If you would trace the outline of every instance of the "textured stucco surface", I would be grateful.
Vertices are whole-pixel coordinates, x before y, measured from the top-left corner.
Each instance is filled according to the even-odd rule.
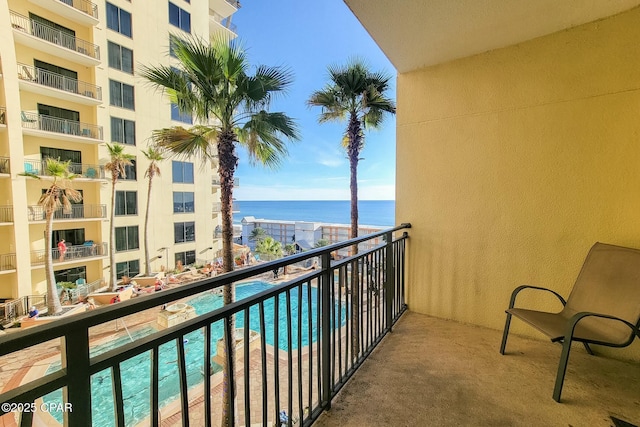
[[[567,297],[589,248],[597,241],[640,248],[640,37],[640,8],[622,14],[510,47],[405,74],[398,76],[397,195],[397,222],[412,223],[409,263],[408,305],[413,311],[499,329],[504,325],[504,312],[512,289],[523,283],[553,288]],[[525,294],[519,303],[541,309],[559,309],[559,304],[549,295]],[[638,339],[632,348],[616,352],[619,356],[640,359]],[[512,331],[538,337],[535,331],[515,321]]]

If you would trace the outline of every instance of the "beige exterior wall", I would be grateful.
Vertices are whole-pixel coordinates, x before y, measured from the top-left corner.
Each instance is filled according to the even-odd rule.
[[[411,310],[440,317],[502,329],[511,291],[521,283],[553,288],[567,297],[589,248],[597,241],[640,248],[640,39],[640,8],[620,15],[510,47],[400,75],[398,79],[397,156],[397,220],[412,223],[407,298]],[[542,309],[560,309],[552,296],[524,294],[519,303]],[[533,330],[514,320],[511,331],[543,338]],[[640,359],[640,346],[637,342],[626,353]]]
[[[148,180],[143,176],[148,164],[141,151],[147,149],[152,130],[182,124],[171,120],[170,103],[161,93],[153,90],[139,77],[108,66],[108,40],[133,50],[134,73],[143,65],[156,65],[175,61],[168,56],[169,34],[187,34],[169,23],[168,0],[150,7],[147,1],[108,0],[112,4],[132,14],[133,34],[131,38],[107,28],[106,1],[96,2],[99,20],[89,23],[86,17],[78,18],[78,11],[57,0],[9,0],[0,5],[0,57],[1,64],[0,91],[0,107],[6,107],[6,126],[0,125],[0,157],[9,157],[11,174],[0,173],[0,206],[11,206],[14,218],[13,223],[0,223],[0,299],[46,293],[44,266],[32,265],[32,251],[44,250],[44,222],[35,220],[29,207],[36,205],[42,190],[50,185],[50,180],[32,180],[18,175],[25,170],[24,162],[30,160],[39,165],[41,146],[82,152],[82,165],[94,165],[98,169],[110,160],[104,143],[112,142],[110,120],[112,116],[136,122],[136,145],[126,145],[126,151],[135,156],[137,163],[137,180],[119,180],[117,191],[137,191],[137,215],[115,217],[115,227],[139,226],[139,250],[116,252],[116,262],[140,260],[140,271],[144,272],[144,217],[147,200]],[[220,241],[212,236],[219,219],[212,212],[213,205],[219,201],[219,191],[211,185],[212,176],[217,176],[216,168],[194,165],[195,182],[191,184],[174,184],[170,159],[161,163],[161,176],[154,179],[149,229],[149,249],[151,258],[163,255],[151,263],[152,270],[159,270],[162,266],[175,267],[175,253],[195,250],[197,260],[211,258],[221,247]],[[100,62],[94,65],[78,62],[77,53],[47,44],[27,33],[32,23],[12,25],[11,13],[28,17],[30,12],[74,31],[76,37],[99,46]],[[76,220],[54,221],[53,230],[85,229],[85,239],[98,243],[109,242],[111,198],[111,179],[88,179],[84,177],[74,182],[74,187],[83,191],[85,205],[107,205],[107,219],[84,218]],[[103,127],[102,141],[50,132],[24,132],[25,122],[20,112],[37,113],[39,103],[79,112],[80,122]],[[59,94],[28,78],[21,64],[33,67],[35,59],[75,71],[79,81],[102,87],[102,102],[88,102],[79,95]],[[215,31],[230,32],[219,25],[212,25],[211,17],[214,12],[225,17],[232,15],[237,9],[225,0],[170,0],[173,4],[191,14],[191,33],[206,39]],[[109,278],[109,262],[106,256],[54,265],[56,271],[85,265],[87,282]],[[110,106],[109,79],[134,86],[135,110]],[[173,191],[195,192],[195,213],[174,215],[173,208]],[[174,223],[195,221],[196,242],[174,244]],[[8,254],[17,254],[10,268],[1,264]],[[157,251],[168,246],[168,251]]]

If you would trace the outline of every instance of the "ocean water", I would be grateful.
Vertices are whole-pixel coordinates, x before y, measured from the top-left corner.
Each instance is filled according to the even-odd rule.
[[[237,201],[233,209],[239,208],[239,212],[233,215],[233,222],[238,225],[244,216],[252,216],[258,219],[311,221],[329,223],[350,224],[350,201]],[[359,225],[390,226],[395,225],[395,201],[360,201],[358,205],[359,211]]]

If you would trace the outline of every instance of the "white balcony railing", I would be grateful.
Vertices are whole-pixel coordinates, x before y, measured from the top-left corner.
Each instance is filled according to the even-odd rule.
[[[24,64],[18,63],[17,67],[19,79],[23,81],[32,82],[39,85],[72,93],[97,100],[102,100],[102,94],[101,87],[90,83],[71,78],[46,70]]]
[[[44,115],[36,113],[22,111],[21,116],[23,129],[30,129],[56,133],[79,136],[103,141],[103,130],[102,126],[95,125],[72,120],[64,119],[56,117]]]

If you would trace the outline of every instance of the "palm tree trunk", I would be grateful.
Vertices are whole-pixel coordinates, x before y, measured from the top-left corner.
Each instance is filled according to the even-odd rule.
[[[233,236],[232,215],[233,189],[234,175],[238,160],[235,151],[234,143],[236,136],[233,131],[227,130],[220,133],[218,141],[219,171],[221,195],[222,238],[223,248],[223,272],[233,271]],[[222,414],[221,427],[227,427],[231,425],[231,407],[235,401],[235,390],[230,390],[230,380],[235,370],[235,320],[232,315],[229,319],[231,334],[233,342],[230,346],[230,356],[226,354],[226,345],[222,359],[223,363]],[[234,302],[234,285],[224,285],[223,296],[224,305]],[[227,360],[231,361],[230,365]]]
[[[351,203],[351,228],[350,237],[354,238],[358,236],[358,192],[357,169],[359,158],[359,153],[362,141],[361,124],[356,114],[351,112],[347,133],[349,142],[348,149],[348,156],[350,164],[350,181]],[[358,262],[351,264],[351,287],[352,291],[351,295],[352,307],[352,354],[355,360],[360,352],[359,332],[360,304],[359,298],[360,294],[360,285],[359,281],[360,277],[358,270]],[[358,246],[353,244],[352,251],[352,255],[358,254]]]
[[[47,312],[51,315],[60,313],[62,309],[58,294],[55,277],[53,266],[52,230],[54,211],[53,209],[46,209],[46,228],[45,232],[46,236],[45,241],[45,272],[47,284]]]
[[[112,292],[116,290],[117,286],[116,270],[115,257],[115,226],[114,222],[115,214],[115,187],[117,180],[117,176],[114,174],[112,174],[112,186],[111,201],[110,224],[109,254],[110,270],[110,288]]]
[[[150,210],[150,202],[152,186],[153,175],[152,171],[149,175],[147,202],[145,214],[144,233],[145,260],[145,276],[149,276],[151,271],[149,251],[148,236],[148,226]],[[168,262],[168,260],[165,261]]]

